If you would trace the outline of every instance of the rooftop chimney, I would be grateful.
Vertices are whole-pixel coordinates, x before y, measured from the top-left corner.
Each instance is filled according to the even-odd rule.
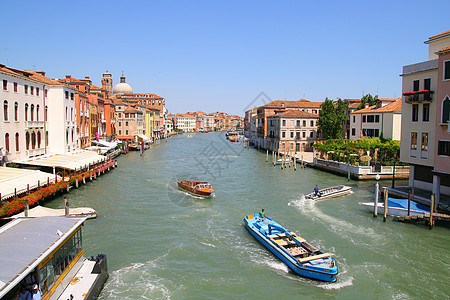
[[[67,79],[71,78],[71,75],[65,75],[66,79]]]
[[[45,72],[43,71],[36,71],[36,73],[41,74],[39,75],[45,76]]]

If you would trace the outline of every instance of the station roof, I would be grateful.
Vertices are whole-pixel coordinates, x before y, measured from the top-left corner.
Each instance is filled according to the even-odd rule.
[[[14,168],[4,167],[0,167],[0,189],[1,199],[6,199],[11,197],[15,195],[15,191],[18,194],[25,192],[28,188],[28,186],[30,190],[37,188],[39,183],[40,187],[48,182],[53,183],[55,182],[55,175],[49,173],[43,172],[37,170],[33,170]]]
[[[50,254],[87,219],[85,218],[63,217],[52,217],[28,218],[20,218],[10,222],[0,228],[0,266],[0,299],[23,279],[41,262]]]
[[[68,153],[64,154],[51,154],[16,162],[19,163],[29,165],[49,167],[55,167],[72,170],[78,170],[86,166],[99,163],[104,161],[107,159],[105,156],[99,155],[95,152],[91,151],[80,150],[82,151]]]

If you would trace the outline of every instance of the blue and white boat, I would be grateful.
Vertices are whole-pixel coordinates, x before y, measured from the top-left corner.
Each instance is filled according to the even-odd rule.
[[[407,216],[408,212],[408,199],[402,199],[388,198],[388,215],[393,216],[403,217]],[[430,212],[430,208],[415,202],[411,200],[410,205],[410,215],[423,215]],[[378,202],[377,209],[378,214],[384,214],[384,203],[382,199]],[[361,205],[369,208],[372,213],[374,210],[374,202],[366,202],[364,203],[358,203]]]
[[[328,282],[335,282],[338,271],[337,265],[335,259],[328,253],[324,253],[312,246],[303,238],[298,236],[294,233],[289,231],[278,223],[269,218],[260,219],[258,214],[251,214],[245,216],[244,220],[245,226],[250,233],[276,256],[286,264],[291,269],[296,273],[302,276]]]

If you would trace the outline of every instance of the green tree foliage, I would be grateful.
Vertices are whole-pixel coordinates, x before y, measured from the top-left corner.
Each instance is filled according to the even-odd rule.
[[[324,102],[321,105],[321,109],[319,113],[318,129],[321,134],[323,139],[342,139],[344,136],[344,123],[348,118],[346,114],[346,110],[348,109],[348,105],[343,102],[339,97],[335,104],[331,99],[326,98]]]
[[[355,109],[358,110],[365,108],[366,103],[367,104],[370,106],[371,106],[375,105],[377,100],[378,100],[378,95],[372,96],[371,94],[367,94],[361,98],[361,104]]]

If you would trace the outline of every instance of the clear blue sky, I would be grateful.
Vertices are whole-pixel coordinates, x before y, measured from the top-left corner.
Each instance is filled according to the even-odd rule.
[[[122,71],[135,92],[150,92],[165,97],[167,107],[171,113],[199,110],[210,112],[219,110],[243,116],[245,109],[262,91],[271,99],[322,101],[326,98],[361,98],[362,94],[370,93],[389,98],[401,96],[401,66],[427,60],[428,46],[422,43],[430,36],[449,30],[450,0],[414,1],[219,1],[4,1],[0,3],[2,35],[0,39],[0,62],[14,68],[44,70],[50,78],[63,78],[66,73],[79,78],[89,75],[95,85],[100,85],[101,74],[107,70],[113,74],[114,84],[118,83]],[[259,99],[254,103],[260,105],[263,101]]]

